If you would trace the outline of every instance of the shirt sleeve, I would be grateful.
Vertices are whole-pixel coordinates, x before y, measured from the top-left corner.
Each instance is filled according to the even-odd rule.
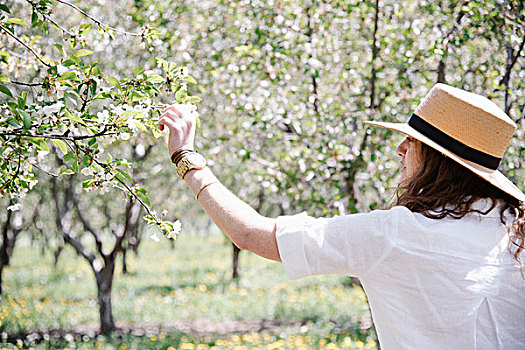
[[[359,277],[382,262],[392,251],[392,243],[397,233],[397,221],[393,219],[396,210],[378,210],[364,214],[355,214],[330,218],[313,218],[304,213],[291,216],[281,216],[277,218],[276,231],[276,237],[279,251],[284,268],[289,278],[294,279],[320,274],[339,274],[350,275]]]

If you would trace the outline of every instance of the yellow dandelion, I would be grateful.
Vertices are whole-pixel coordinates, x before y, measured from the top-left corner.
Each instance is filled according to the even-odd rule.
[[[372,349],[376,348],[377,345],[375,341],[371,340],[373,341],[368,342],[365,346],[365,349],[369,350]]]

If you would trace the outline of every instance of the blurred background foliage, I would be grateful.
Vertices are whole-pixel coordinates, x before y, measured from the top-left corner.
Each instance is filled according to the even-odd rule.
[[[158,56],[185,68],[198,83],[189,89],[203,100],[198,103],[201,125],[195,147],[209,159],[210,166],[226,186],[265,215],[274,216],[305,211],[314,216],[340,215],[388,206],[398,181],[399,160],[395,148],[402,135],[366,127],[364,120],[406,121],[421,99],[435,82],[442,82],[490,97],[519,125],[500,169],[523,190],[523,168],[525,101],[525,12],[522,0],[426,1],[422,0],[328,1],[183,1],[143,0],[110,2],[106,0],[72,2],[91,16],[91,20],[62,1],[2,1],[10,10],[2,22],[13,27],[11,32],[32,48],[49,64],[57,55],[56,44],[82,46],[94,52],[81,58],[87,65],[97,62],[102,78],[119,77],[120,82],[134,78],[133,69],[159,70]],[[47,174],[60,167],[60,157],[38,158],[34,174],[38,184],[22,199],[2,198],[3,207],[20,204],[19,211],[2,210],[4,252],[15,251],[11,238],[19,236],[18,243],[55,254],[58,260],[66,237],[59,227],[56,192],[70,199],[58,206],[78,209],[66,215],[68,234],[96,253],[97,239],[79,217],[81,212],[105,245],[113,248],[119,237],[113,232],[127,232],[116,254],[123,257],[129,249],[139,252],[138,244],[152,233],[140,219],[132,230],[126,231],[133,201],[113,187],[87,193],[82,189],[83,173],[55,178]],[[201,236],[217,232],[174,172],[163,143],[141,130],[114,141],[101,137],[96,143],[116,158],[126,159],[132,166],[126,170],[134,183],[148,189],[152,209],[167,210],[166,220],[182,219],[182,235]],[[0,73],[12,81],[37,82],[47,77],[46,67],[4,31],[0,32]],[[31,28],[33,7],[42,2],[52,10],[47,17],[79,36],[70,36],[52,25]],[[16,95],[29,90],[29,100],[36,101],[42,87],[1,82]],[[151,92],[143,107],[172,102],[175,98]],[[89,106],[93,114],[100,112],[103,105],[96,101]],[[4,22],[11,17],[20,18],[30,26]],[[58,100],[58,96],[48,93],[43,101]],[[107,248],[98,251],[102,262]],[[94,29],[84,33],[88,22]],[[14,286],[8,283],[4,293]],[[57,145],[52,152],[60,155]],[[0,102],[9,98],[3,93]]]

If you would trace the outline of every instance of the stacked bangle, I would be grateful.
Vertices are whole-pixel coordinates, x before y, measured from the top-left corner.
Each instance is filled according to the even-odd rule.
[[[211,182],[202,186],[201,187],[197,193],[195,197],[198,202],[198,198],[202,191],[209,186],[213,184],[219,183],[218,181],[215,181]]]
[[[171,158],[172,164],[173,162],[176,166],[180,160],[187,154],[195,151],[188,149],[180,149],[172,154]]]

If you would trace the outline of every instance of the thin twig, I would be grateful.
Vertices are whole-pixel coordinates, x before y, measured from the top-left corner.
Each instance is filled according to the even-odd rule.
[[[36,164],[28,161],[29,163],[30,164],[36,168],[42,171],[48,175],[55,177],[59,177],[59,175],[57,174],[52,173],[40,167]],[[13,150],[20,156],[18,157],[22,157],[22,155],[17,149],[13,148]]]
[[[25,0],[33,7],[34,11],[35,11],[41,14],[44,18],[44,19],[48,21],[60,29],[62,32],[67,34],[71,36],[71,37],[75,37],[76,35],[60,25],[45,14],[38,10],[37,6],[32,2],[28,0]]]
[[[57,2],[64,4],[71,7],[86,17],[90,19],[94,22],[100,27],[105,27],[106,25],[101,22],[87,13],[76,6],[66,1],[61,0],[57,0]],[[143,34],[139,33],[134,33],[121,30],[111,27],[107,26],[113,31],[128,35],[136,36],[140,36]]]
[[[129,193],[144,207],[147,212],[154,220],[157,224],[161,224],[160,223],[155,216],[151,211],[148,205],[143,202],[141,198],[137,196],[133,190],[123,181],[118,178],[119,177],[114,177],[118,182],[122,184]],[[94,162],[102,168],[106,168],[105,167],[106,164],[102,164],[89,153],[85,151],[82,147],[79,147],[76,141],[77,140],[71,140],[74,144],[78,150],[79,150],[86,155]]]
[[[56,135],[34,134],[27,134],[12,132],[4,133],[0,133],[0,136],[10,136],[31,137],[40,138],[57,139],[73,141],[77,141],[82,140],[94,138],[101,136],[112,135],[117,134],[116,132],[106,133],[107,129],[107,125],[103,130],[96,134],[90,135],[72,136]]]
[[[30,83],[15,81],[11,80],[5,83],[17,84],[15,85],[30,86],[41,86],[45,84],[43,83]]]
[[[28,49],[41,63],[50,68],[53,66],[49,64],[44,61],[43,60],[31,47],[26,44],[16,36],[9,31],[9,30],[4,27],[0,25],[0,29],[4,30],[6,33],[17,41],[22,45]]]
[[[505,74],[504,75],[501,80],[500,79],[499,85],[505,84],[509,81],[511,72],[515,64],[520,56],[523,49],[525,45],[525,37],[524,37],[518,49],[516,54],[513,58],[511,62],[507,65]]]

